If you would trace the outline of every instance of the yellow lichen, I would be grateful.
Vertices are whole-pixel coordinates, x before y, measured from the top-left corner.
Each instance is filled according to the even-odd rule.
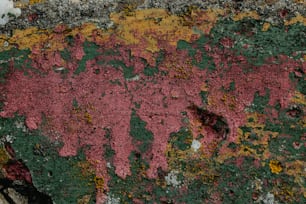
[[[260,17],[257,13],[256,11],[248,11],[246,12],[241,12],[232,17],[232,18],[234,21],[238,21],[248,17],[251,18],[258,20],[260,19]]]
[[[102,177],[95,177],[94,180],[96,188],[96,189],[100,189],[100,190],[104,188],[104,178]]]
[[[152,53],[158,52],[160,50],[159,41],[166,43],[171,46],[176,47],[178,40],[183,40],[190,41],[194,35],[200,36],[194,33],[192,27],[184,24],[184,19],[181,17],[176,15],[172,15],[163,9],[148,9],[144,10],[134,11],[127,16],[125,12],[117,13],[112,13],[110,16],[111,20],[118,26],[114,31],[118,35],[118,40],[130,45],[136,45],[134,44],[142,45],[144,49],[139,52],[139,48],[131,50],[133,55],[139,56],[145,58],[150,63],[152,63]],[[210,10],[199,12],[191,12],[192,18],[201,19],[202,17],[201,23],[198,24],[198,28],[204,32],[210,31],[222,10],[216,10],[208,9]]]
[[[209,34],[214,25],[217,21],[220,15],[221,16],[222,16],[226,14],[226,10],[222,9],[212,9],[210,8],[206,10],[199,9],[194,7],[191,7],[189,12],[185,15],[183,15],[184,22],[183,23],[184,25],[188,25],[190,27],[195,27],[197,31],[198,32],[202,33]]]
[[[84,118],[86,122],[86,123],[91,124],[92,124],[92,117],[90,113],[86,112],[84,114]]]
[[[9,156],[6,151],[3,147],[0,147],[0,166],[6,164],[8,162],[9,158]]]
[[[82,198],[78,199],[77,204],[88,204],[90,201],[91,195],[84,195]]]
[[[33,5],[31,4],[41,3],[45,1],[46,0],[29,0],[29,4],[30,4]]]
[[[263,24],[262,31],[266,32],[264,31],[266,31],[270,28],[271,24],[266,22]]]
[[[295,3],[303,4],[306,5],[306,4],[305,0],[294,0]]]
[[[303,179],[306,175],[305,171],[304,170],[305,165],[306,167],[306,162],[299,160],[295,160],[297,161],[289,162],[285,163],[285,173],[291,176],[294,176],[295,178],[295,182],[300,184],[302,187],[303,183]]]
[[[81,161],[77,163],[77,167],[81,170],[82,176],[86,177],[90,176],[94,174],[93,165],[88,161]]]
[[[221,100],[224,104],[225,106],[229,107],[230,110],[235,110],[236,104],[236,99],[234,95],[228,94],[223,94],[222,98],[221,99]]]
[[[292,102],[298,104],[305,105],[306,107],[306,100],[305,95],[304,95],[301,93],[297,91],[296,91],[293,96],[290,100]]]
[[[295,24],[298,23],[302,23],[305,27],[306,25],[306,17],[305,17],[300,14],[296,15],[298,16],[292,18],[289,20],[285,20],[284,23],[286,26],[289,25]]]
[[[241,144],[246,141],[252,144],[252,146],[256,146],[257,150],[253,148],[249,147],[248,146],[245,150],[243,149],[247,147],[241,146],[241,150],[239,151],[239,155],[248,156],[252,156],[255,158],[264,160],[269,158],[270,154],[268,146],[270,138],[275,138],[277,137],[279,133],[277,132],[268,131],[264,130],[265,125],[263,123],[259,122],[259,118],[262,117],[262,114],[256,113],[250,113],[252,114],[248,114],[247,118],[248,122],[246,122],[245,126],[251,128],[251,132],[243,132],[243,130],[239,128],[237,132],[239,140],[238,144]],[[257,153],[259,149],[261,153]]]
[[[271,172],[275,174],[279,174],[282,170],[283,169],[280,162],[276,160],[270,160],[269,165]]]

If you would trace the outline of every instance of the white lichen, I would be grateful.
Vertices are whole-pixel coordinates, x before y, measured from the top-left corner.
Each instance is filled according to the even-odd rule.
[[[9,22],[11,16],[13,16],[17,17],[21,15],[21,9],[19,8],[14,8],[14,5],[12,0],[1,0],[0,3],[0,25],[4,25],[8,22]]]
[[[267,204],[276,204],[274,196],[272,193],[268,192],[264,197],[259,199],[260,201],[261,199],[262,203]]]
[[[105,204],[118,204],[122,203],[120,202],[120,198],[117,198],[112,195],[113,194],[108,194],[107,197]]]
[[[195,139],[193,139],[191,146],[191,147],[196,153],[198,150],[201,146],[201,145],[200,141],[199,141]]]
[[[177,171],[172,170],[172,171],[169,172],[167,176],[165,176],[165,180],[167,184],[167,185],[175,187],[180,187],[182,183],[182,182],[178,180],[178,176],[177,176],[179,172]]]
[[[17,121],[13,124],[15,124],[16,128],[21,129],[22,129],[22,132],[26,132],[27,130],[27,129],[24,123],[20,121]]]
[[[139,77],[141,76],[137,75],[131,78],[128,78],[127,81],[137,81],[141,78]]]
[[[1,145],[2,144],[7,143],[13,143],[13,142],[15,139],[15,137],[11,135],[7,134],[7,135],[2,136],[0,140]]]

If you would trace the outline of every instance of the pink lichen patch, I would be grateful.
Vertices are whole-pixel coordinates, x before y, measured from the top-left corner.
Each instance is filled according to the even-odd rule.
[[[77,62],[84,58],[83,39],[82,35],[77,35],[74,39],[74,45],[67,50],[71,52],[71,61],[64,61],[57,51],[40,53],[40,48],[34,49],[31,56],[33,61],[32,66],[37,69],[44,71],[44,75],[29,72],[29,76],[25,76],[22,72],[16,71],[10,75],[6,84],[1,86],[6,92],[6,103],[0,115],[4,117],[12,117],[15,112],[26,116],[26,125],[31,129],[36,129],[42,125],[42,121],[45,120],[44,131],[52,140],[62,140],[64,145],[60,151],[60,155],[65,156],[76,155],[78,148],[89,146],[86,150],[87,159],[96,167],[96,174],[104,178],[107,184],[106,164],[103,145],[110,145],[115,152],[113,160],[116,174],[123,178],[131,174],[129,161],[128,157],[135,147],[129,134],[132,109],[135,108],[136,113],[141,119],[147,123],[146,128],[154,134],[153,146],[146,152],[150,166],[147,172],[148,178],[157,178],[157,168],[167,171],[168,166],[165,154],[170,134],[179,131],[183,125],[181,112],[186,111],[191,123],[197,120],[188,109],[191,105],[195,105],[223,118],[227,123],[229,131],[228,135],[220,134],[206,124],[202,125],[199,130],[191,124],[194,137],[200,134],[205,135],[200,141],[207,150],[207,156],[211,155],[216,149],[221,140],[227,139],[226,145],[230,142],[237,142],[237,129],[246,122],[246,107],[251,106],[256,92],[263,96],[269,89],[270,93],[269,105],[273,106],[279,102],[282,107],[286,107],[293,89],[288,73],[301,65],[293,60],[286,57],[280,56],[277,63],[270,59],[269,64],[256,67],[251,66],[243,56],[235,56],[232,52],[211,47],[206,44],[205,49],[216,65],[216,71],[201,70],[192,64],[192,60],[186,51],[176,50],[174,46],[160,45],[165,51],[164,61],[160,63],[159,72],[156,76],[147,76],[142,73],[146,63],[137,56],[137,45],[122,46],[118,46],[115,41],[99,42],[101,48],[95,56],[86,61],[86,70],[78,75],[71,74],[78,66]],[[208,103],[205,108],[199,94],[205,81],[207,81]],[[133,74],[140,76],[138,80],[125,80],[124,71],[131,71],[133,67]],[[64,65],[70,73],[64,74],[56,73],[50,68]],[[104,56],[103,52],[109,48],[116,49],[117,54]],[[111,60],[126,65],[115,67],[108,65]],[[224,47],[230,47],[232,42],[228,39],[223,39]],[[111,134],[110,142],[105,138],[107,128]],[[230,89],[231,82],[235,82],[235,89],[228,91],[223,91]],[[129,52],[132,46],[136,56],[131,57]],[[226,148],[220,150],[218,154],[227,154]],[[139,109],[135,107],[135,103],[140,104]],[[167,71],[168,75],[162,73]]]
[[[74,38],[74,46],[70,48],[71,56],[72,58],[77,60],[81,60],[85,54],[82,45],[83,47],[84,40],[85,42],[85,37],[80,34],[77,34]]]
[[[38,128],[38,124],[40,124],[40,119],[38,119],[34,117],[27,117],[25,123],[27,127],[31,130],[34,130]]]
[[[192,102],[199,103],[198,90],[199,86],[195,80],[172,80],[167,77],[161,77],[155,81],[149,81],[143,86],[139,87],[139,83],[135,81],[128,84],[130,90],[132,91],[135,98],[134,100],[141,105],[137,112],[141,119],[148,123],[146,128],[153,133],[154,137],[151,153],[153,157],[150,163],[150,168],[147,173],[150,178],[157,177],[157,168],[160,167],[164,170],[167,170],[167,163],[165,153],[170,133],[178,131],[182,125],[181,118],[181,112],[185,110]],[[178,97],[171,97],[171,93],[176,92]],[[194,87],[191,89],[188,87]]]
[[[235,56],[228,52],[221,52],[215,49],[214,54],[211,54],[217,67],[218,76],[211,76],[208,85],[208,90],[211,94],[209,97],[209,103],[207,109],[226,118],[231,131],[228,140],[235,142],[236,136],[237,128],[246,122],[246,116],[245,114],[246,108],[252,106],[252,102],[254,98],[254,94],[257,92],[261,95],[265,95],[268,89],[270,96],[269,105],[273,106],[280,102],[281,107],[287,107],[292,91],[293,93],[294,85],[289,79],[289,72],[300,66],[298,62],[283,56],[279,56],[279,63],[272,63],[273,59],[269,60],[269,64],[265,64],[259,67],[252,67],[243,56]],[[230,83],[235,83],[235,89],[227,93],[221,89],[223,88],[228,88]],[[231,67],[227,65],[231,62]]]
[[[38,45],[34,47],[30,57],[32,58],[32,65],[33,67],[37,67],[40,70],[45,72],[50,70],[54,67],[58,67],[63,66],[63,61],[58,51],[43,51],[44,47]],[[40,57],[43,55],[45,57]]]

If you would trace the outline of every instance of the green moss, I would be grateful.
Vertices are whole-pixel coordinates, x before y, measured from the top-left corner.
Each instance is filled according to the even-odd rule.
[[[148,66],[144,68],[144,74],[147,76],[153,76],[159,72],[158,68]]]
[[[27,70],[32,69],[30,70],[36,71],[31,66],[32,61],[28,57],[29,53],[30,55],[30,49],[20,50],[16,48],[12,48],[12,49],[6,51],[0,52],[0,83],[4,83],[5,82],[5,78],[9,72],[11,64],[14,68],[19,70],[23,70],[25,74],[27,74]],[[11,63],[12,61],[12,65]]]
[[[120,202],[123,203],[133,203],[132,198],[128,196],[133,194],[133,198],[135,198],[144,199],[144,195],[149,196],[150,196],[150,194],[146,189],[147,185],[151,182],[149,179],[145,179],[143,176],[143,171],[147,169],[148,168],[148,164],[141,158],[141,155],[135,152],[131,152],[130,156],[129,157],[131,168],[132,175],[131,176],[127,176],[126,179],[122,179],[115,174],[114,168],[109,168],[108,170],[108,174],[109,174],[111,178],[108,184],[108,186],[110,190],[111,195],[112,195],[117,198],[120,198]]]
[[[302,124],[303,117],[301,115],[297,117],[292,117],[288,116],[287,111],[291,109],[284,109],[279,112],[279,116],[277,121],[266,120],[265,130],[276,132],[279,132],[281,135],[275,138],[271,138],[269,145],[269,151],[275,155],[281,155],[286,154],[286,160],[290,161],[299,160],[303,160],[304,154],[306,150],[305,146],[301,145],[299,148],[295,148],[294,144],[301,144],[304,138],[302,138],[306,131],[306,128],[298,124]]]
[[[66,61],[69,61],[71,58],[71,56],[69,51],[66,47],[63,51],[60,51],[60,54],[62,58]]]
[[[78,102],[75,97],[72,102],[72,105],[74,109],[78,108],[79,106]]]
[[[219,174],[222,176],[218,182],[219,183],[218,188],[219,192],[222,192],[222,199],[223,203],[252,203],[252,193],[254,189],[252,186],[253,184],[252,182],[260,178],[266,178],[264,177],[270,178],[271,174],[268,168],[269,167],[255,168],[253,163],[255,158],[249,157],[244,157],[244,159],[241,167],[236,166],[236,159],[231,159],[227,160],[225,164],[218,167]],[[240,187],[243,186],[243,188]]]
[[[186,150],[190,148],[193,137],[191,131],[185,128],[181,128],[177,133],[171,133],[170,136],[170,142],[174,148],[176,148],[180,150]]]
[[[305,78],[306,78],[305,74],[303,74],[303,78],[302,76],[298,81],[297,88],[298,91],[305,95],[306,95],[306,82]]]
[[[236,143],[232,142],[227,146],[231,149],[236,150],[238,146]]]
[[[134,77],[135,77],[134,71],[134,67],[130,66],[132,67],[127,67],[125,63],[123,61],[117,60],[111,60],[107,63],[118,69],[119,68],[121,68],[123,72],[124,78],[126,79],[130,79]]]
[[[209,198],[209,189],[211,189],[211,186],[208,185],[203,182],[199,179],[191,182],[188,186],[188,188],[187,193],[186,193],[179,199],[180,203],[193,204],[201,204],[206,200]]]
[[[255,93],[254,98],[252,104],[249,108],[250,111],[253,112],[255,111],[256,112],[263,114],[265,113],[265,109],[267,106],[269,102],[270,98],[270,92],[267,88],[266,90],[266,94],[262,96],[257,92]]]
[[[101,54],[99,51],[99,46],[93,42],[85,41],[83,45],[83,49],[85,54],[82,59],[78,62],[78,66],[74,73],[74,74],[78,75],[86,70],[86,62],[89,60],[93,59]]]
[[[192,47],[192,44],[187,42],[188,41],[183,40],[179,40],[177,43],[177,49],[180,50],[187,50],[190,57],[191,55],[191,57],[194,56],[196,53],[196,49]]]
[[[234,81],[230,82],[229,87],[229,88],[226,89],[226,88],[222,86],[222,90],[225,92],[227,92],[227,93],[235,90],[235,83]]]
[[[232,49],[238,54],[241,54],[247,57],[248,60],[251,64],[259,66],[263,64],[268,57],[274,57],[283,54],[288,56],[299,57],[293,54],[297,51],[303,51],[306,45],[306,28],[301,24],[296,24],[288,26],[278,25],[280,26],[272,26],[266,31],[262,31],[262,26],[264,22],[257,20],[245,18],[245,19],[239,21],[235,21],[228,19],[218,21],[216,25],[212,28],[211,33],[211,41],[213,45],[217,45],[222,48],[223,48],[219,41],[225,37],[230,37],[234,41],[234,45]],[[248,45],[247,47],[244,45]]]
[[[153,76],[159,73],[159,68],[158,68],[159,66],[163,61],[165,57],[165,53],[162,49],[155,58],[154,56],[155,62],[155,66],[150,66],[146,60],[144,58],[143,61],[145,65],[144,71],[143,71],[146,76]]]
[[[153,136],[152,132],[151,132],[146,129],[146,125],[147,123],[140,118],[133,109],[130,121],[130,134],[133,138],[135,141],[140,143],[138,146],[139,151],[143,153],[147,151],[150,148],[153,141]]]
[[[180,50],[187,50],[189,55],[192,59],[192,64],[198,67],[200,68],[198,69],[206,69],[206,68],[210,71],[214,71],[215,69],[215,65],[212,58],[208,54],[205,50],[204,47],[205,44],[208,43],[209,38],[208,40],[207,36],[202,35],[199,39],[191,43],[189,43],[183,40],[179,40],[177,44],[177,49]],[[195,54],[198,52],[200,52],[202,57],[200,61],[201,62],[197,62],[195,58]]]

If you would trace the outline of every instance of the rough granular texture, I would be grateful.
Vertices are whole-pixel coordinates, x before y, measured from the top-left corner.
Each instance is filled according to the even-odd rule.
[[[36,1],[29,9],[46,9],[55,5],[60,5],[58,10],[45,11],[46,18],[37,17],[36,27],[20,24],[24,30],[14,30],[12,36],[0,35],[0,41],[3,45],[0,54],[0,88],[1,92],[0,133],[3,152],[0,156],[0,164],[12,169],[16,166],[6,166],[8,154],[21,161],[17,166],[23,174],[11,173],[6,175],[6,179],[23,179],[51,198],[56,203],[235,203],[305,203],[304,173],[305,161],[305,122],[306,22],[301,9],[305,5],[298,1],[289,5],[288,1],[259,1],[252,6],[249,1],[228,1],[215,4],[210,1],[192,1],[187,4],[182,1],[171,1],[164,3],[157,1],[130,1],[126,3],[111,1]],[[111,23],[114,25],[103,31],[99,25]],[[93,19],[104,15],[108,17],[92,23]],[[102,4],[114,10],[99,10]],[[71,6],[79,9],[60,13]],[[69,23],[70,15],[75,15],[75,22]],[[57,19],[50,24],[43,19]],[[19,20],[6,25],[6,30]],[[263,14],[266,8],[270,11],[268,15]]]
[[[11,16],[11,21],[6,25],[1,27],[1,33],[9,33],[14,29],[24,29],[33,26],[43,29],[51,29],[60,24],[64,24],[73,27],[81,25],[86,22],[90,22],[95,23],[98,27],[106,29],[115,26],[109,17],[109,13],[123,11],[127,13],[136,9],[138,10],[152,8],[160,8],[165,9],[173,14],[180,15],[184,15],[189,12],[194,8],[205,9],[211,8],[218,9],[223,9],[231,15],[233,15],[241,12],[256,11],[261,18],[273,24],[281,24],[284,19],[289,19],[298,14],[305,16],[305,2],[298,0],[265,0],[253,1],[249,0],[235,1],[225,1],[207,0],[209,1],[195,0],[188,1],[180,0],[171,0],[167,1],[161,0],[130,0],[126,1],[116,0],[40,0],[36,1],[18,0],[13,3],[22,10],[22,15],[16,19],[14,16]]]

